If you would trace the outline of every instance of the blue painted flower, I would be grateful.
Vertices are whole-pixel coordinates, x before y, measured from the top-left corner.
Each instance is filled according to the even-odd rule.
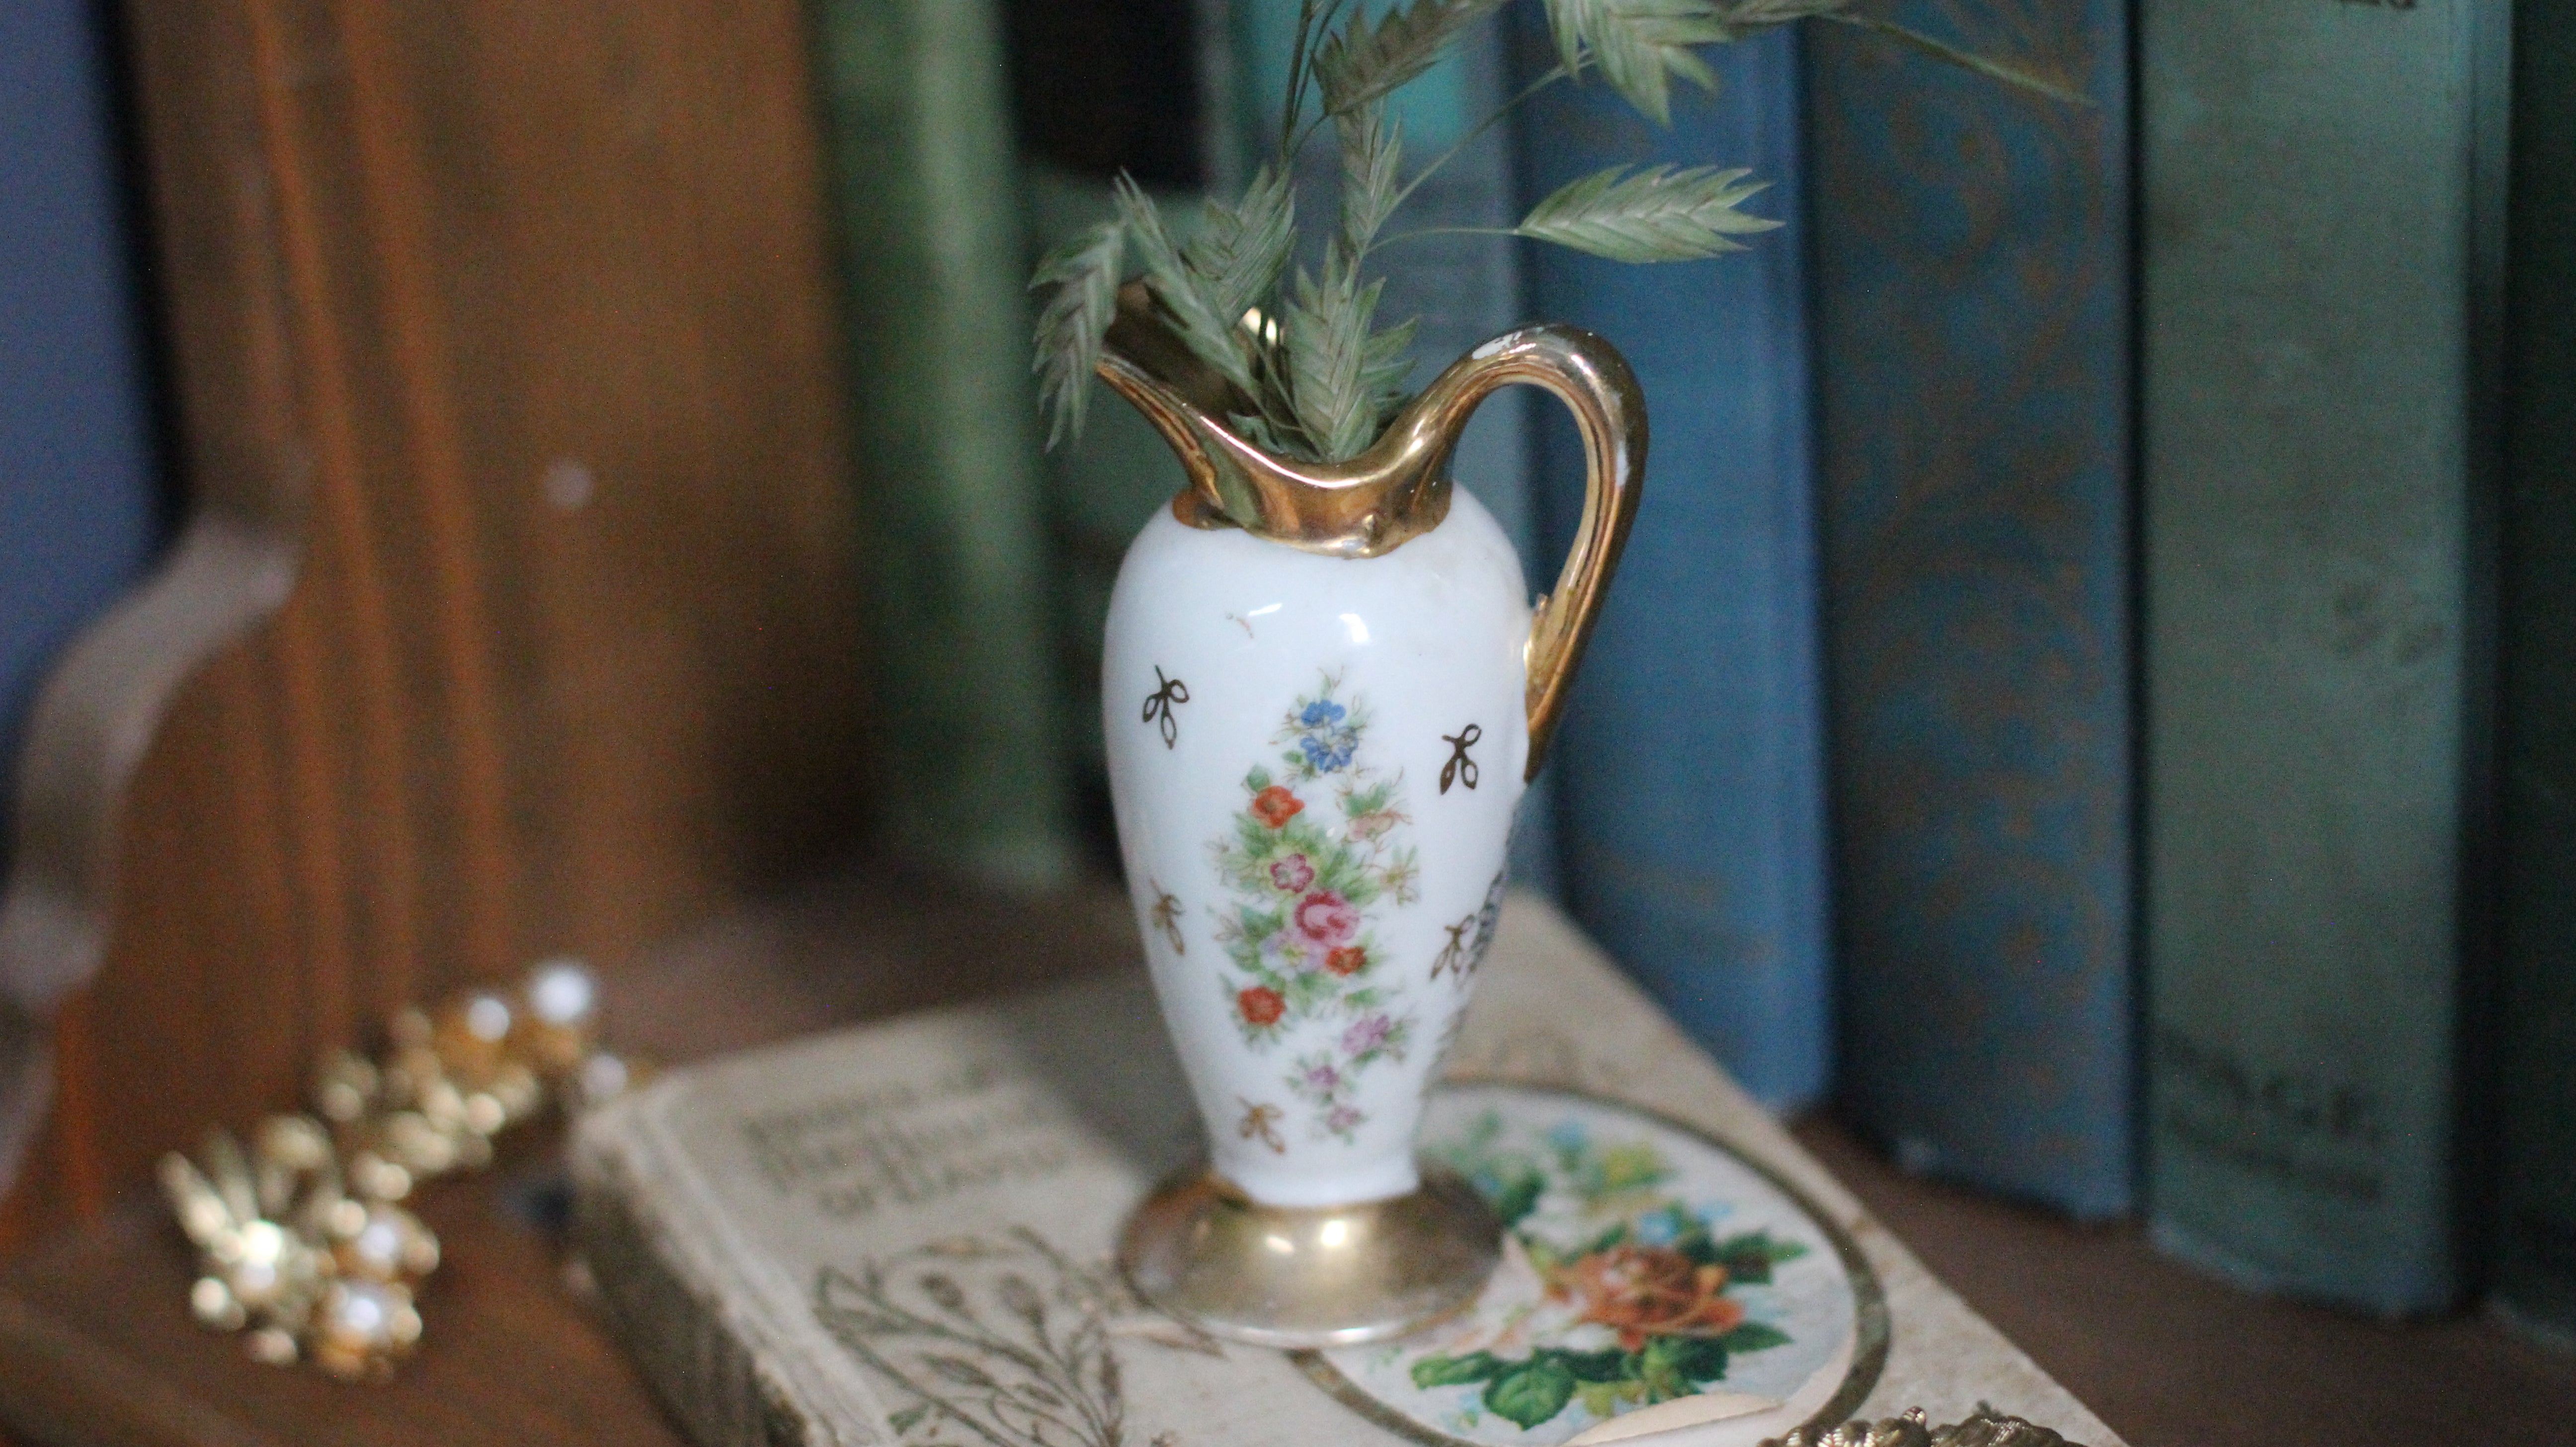
[[[1581,1122],[1566,1119],[1550,1129],[1547,1134],[1548,1143],[1559,1152],[1580,1152],[1588,1143],[1588,1132]]]
[[[1678,1208],[1650,1212],[1637,1218],[1633,1226],[1633,1235],[1641,1243],[1652,1246],[1666,1246],[1678,1239],[1681,1234],[1681,1220]]]
[[[1307,703],[1300,715],[1300,723],[1307,728],[1327,728],[1340,722],[1347,714],[1344,708],[1328,699],[1320,699]]]
[[[1310,767],[1318,773],[1332,773],[1348,767],[1354,756],[1354,744],[1348,740],[1329,743],[1313,735],[1300,737],[1299,746]]]

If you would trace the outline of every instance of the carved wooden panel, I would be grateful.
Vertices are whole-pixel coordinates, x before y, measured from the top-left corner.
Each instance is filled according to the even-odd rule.
[[[4,1215],[11,1239],[140,1185],[158,1152],[295,1098],[314,1050],[364,1033],[393,1006],[568,950],[612,970],[637,948],[854,836],[860,728],[855,549],[828,252],[800,6],[783,0],[133,0],[128,19],[191,521],[163,574],[78,646],[40,703],[25,764],[18,862],[0,918],[0,1133],[33,1139]]]

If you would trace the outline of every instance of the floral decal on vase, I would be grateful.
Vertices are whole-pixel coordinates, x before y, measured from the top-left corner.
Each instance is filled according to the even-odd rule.
[[[1256,763],[1243,778],[1246,801],[1229,836],[1213,844],[1218,871],[1233,899],[1216,932],[1238,972],[1223,982],[1237,1028],[1255,1050],[1272,1049],[1295,1037],[1296,1053],[1285,1086],[1307,1108],[1313,1135],[1349,1141],[1367,1116],[1356,1102],[1357,1077],[1380,1060],[1403,1060],[1414,1022],[1396,1007],[1399,990],[1385,982],[1382,953],[1372,928],[1378,908],[1415,902],[1419,869],[1414,849],[1399,842],[1399,830],[1410,821],[1399,800],[1400,777],[1383,778],[1360,757],[1369,721],[1359,698],[1338,699],[1339,678],[1327,674],[1313,695],[1297,699],[1273,741],[1285,745],[1277,769]]]

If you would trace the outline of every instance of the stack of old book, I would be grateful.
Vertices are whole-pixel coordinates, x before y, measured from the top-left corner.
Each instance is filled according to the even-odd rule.
[[[1109,1262],[1121,1218],[1153,1181],[1197,1152],[1200,1131],[1141,968],[738,1055],[670,1075],[588,1119],[576,1145],[579,1235],[617,1330],[677,1418],[705,1446],[881,1442],[1028,1447],[1395,1442],[1747,1444],[1918,1407],[1937,1425],[1993,1409],[2099,1447],[2118,1439],[1876,1224],[1759,1106],[1545,903],[1511,902],[1425,1131],[1425,1151],[1474,1179],[1510,1225],[1504,1265],[1478,1304],[1452,1322],[1399,1342],[1290,1354],[1216,1342],[1138,1305]]]

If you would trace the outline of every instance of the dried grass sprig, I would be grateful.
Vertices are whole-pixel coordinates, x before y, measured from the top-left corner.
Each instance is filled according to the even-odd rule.
[[[1400,3],[1373,22],[1360,15],[1342,32],[1326,38],[1315,54],[1315,71],[1321,87],[1324,115],[1337,119],[1383,99],[1432,67],[1475,20],[1499,7],[1503,0],[1415,0],[1409,5]]]
[[[1400,129],[1385,117],[1387,98],[1436,64],[1502,0],[1302,0],[1280,117],[1280,154],[1231,206],[1211,200],[1200,233],[1185,247],[1174,243],[1151,199],[1126,176],[1116,183],[1117,214],[1042,260],[1031,286],[1047,294],[1036,324],[1036,370],[1053,444],[1081,433],[1090,381],[1128,268],[1138,268],[1156,308],[1191,352],[1227,381],[1248,405],[1227,419],[1255,444],[1302,459],[1343,460],[1367,448],[1402,404],[1415,323],[1378,328],[1375,315],[1383,281],[1367,275],[1373,253],[1405,238],[1459,233],[1455,227],[1386,234],[1385,227],[1421,183],[1533,93],[1595,74],[1646,117],[1668,125],[1674,79],[1714,90],[1717,78],[1699,51],[1808,18],[1856,27],[1929,56],[2067,104],[2092,105],[2081,92],[2003,60],[1971,53],[1858,10],[1843,0],[1545,0],[1561,63],[1407,178]],[[1746,248],[1742,238],[1782,224],[1742,209],[1766,185],[1739,168],[1620,165],[1578,179],[1536,204],[1517,226],[1477,231],[1533,239],[1628,263],[1692,261]],[[1298,231],[1289,173],[1306,140],[1329,123],[1340,146],[1338,225],[1318,276],[1289,268]]]
[[[1051,416],[1048,447],[1081,434],[1091,390],[1090,382],[1115,311],[1115,296],[1123,267],[1126,230],[1119,221],[1099,224],[1048,255],[1039,265],[1029,286],[1049,293],[1037,319],[1033,370],[1039,378],[1040,404]]]
[[[1629,167],[1615,167],[1574,180],[1537,204],[1511,234],[1556,244],[1620,262],[1640,263],[1709,257],[1748,248],[1732,237],[1777,229],[1783,222],[1747,214],[1739,206],[1770,183],[1750,179],[1750,170],[1660,165],[1625,175]]]

